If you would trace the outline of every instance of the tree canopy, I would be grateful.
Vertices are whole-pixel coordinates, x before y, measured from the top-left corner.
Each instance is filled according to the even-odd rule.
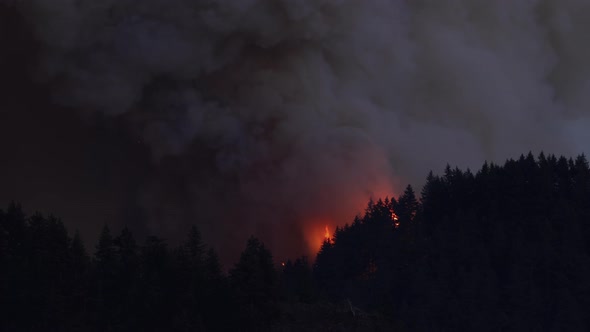
[[[363,214],[336,229],[332,238],[325,241],[312,264],[306,256],[275,265],[271,251],[256,237],[249,238],[239,259],[226,275],[213,248],[204,243],[197,226],[190,228],[186,239],[174,247],[155,235],[138,242],[130,229],[124,228],[116,235],[105,224],[93,252],[88,252],[77,230],[71,237],[60,218],[38,214],[27,216],[19,204],[13,203],[0,213],[0,330],[120,331],[137,330],[155,331],[296,330],[409,330],[413,331],[462,330],[490,331],[551,330],[586,331],[590,326],[586,313],[590,311],[590,173],[588,162],[583,154],[574,159],[541,154],[536,158],[530,153],[502,164],[486,163],[474,173],[447,166],[442,175],[429,174],[418,196],[411,186],[407,186],[401,195],[369,201]]]

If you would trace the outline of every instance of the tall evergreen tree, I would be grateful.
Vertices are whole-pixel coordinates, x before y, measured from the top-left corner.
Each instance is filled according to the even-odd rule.
[[[109,227],[104,225],[101,232],[94,256],[94,266],[96,270],[95,280],[96,284],[94,299],[95,313],[94,323],[102,330],[114,329],[116,324],[115,319],[117,312],[117,304],[119,297],[117,290],[117,277],[118,265],[116,249],[114,243]]]
[[[399,197],[398,202],[396,210],[397,215],[401,223],[407,223],[413,220],[416,216],[418,212],[419,207],[419,203],[416,197],[413,189],[411,185],[408,185],[405,190],[403,195]]]
[[[277,284],[277,278],[271,253],[256,237],[249,237],[246,248],[242,253],[238,262],[230,272],[230,281],[236,297],[241,309],[241,320],[248,322],[248,328],[253,330],[267,328],[266,323],[276,316]]]

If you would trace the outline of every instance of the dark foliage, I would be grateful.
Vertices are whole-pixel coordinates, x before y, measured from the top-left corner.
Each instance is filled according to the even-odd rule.
[[[275,267],[271,252],[256,238],[250,238],[239,260],[226,277],[223,272],[215,251],[204,244],[197,228],[193,226],[184,242],[172,249],[160,238],[152,236],[139,244],[127,228],[114,235],[105,225],[92,256],[88,253],[77,232],[71,238],[60,219],[38,215],[26,216],[19,205],[12,204],[0,212],[0,331],[227,331],[296,330],[493,331],[552,330],[587,331],[590,326],[586,313],[590,310],[590,169],[584,155],[573,159],[541,155],[536,159],[530,154],[500,165],[486,163],[476,174],[447,167],[443,176],[429,175],[419,199],[410,185],[399,198],[370,201],[363,215],[335,231],[334,238],[324,243],[312,267],[305,256]]]
[[[197,228],[192,229],[186,242],[174,250],[169,250],[166,243],[157,237],[148,237],[142,246],[137,244],[130,230],[124,228],[118,236],[113,237],[108,227],[103,227],[93,258],[89,257],[77,231],[71,239],[62,222],[54,217],[44,217],[38,214],[27,218],[19,205],[11,204],[6,211],[0,211],[0,305],[3,309],[0,321],[0,331],[126,331],[133,330],[156,331],[217,331],[225,330],[237,321],[237,314],[233,314],[235,307],[228,281],[223,274],[215,251],[202,243]]]
[[[590,171],[584,155],[574,159],[541,155],[536,159],[530,154],[515,160],[508,160],[503,166],[487,163],[475,174],[447,167],[443,176],[429,175],[418,205],[410,187],[398,200],[370,202],[364,216],[338,230],[333,243],[325,243],[318,255],[314,273],[325,293],[333,300],[348,299],[369,310],[379,311],[401,326],[413,331],[503,331],[546,330],[587,331],[590,327],[586,313],[590,311]],[[389,211],[394,211],[399,221],[388,218]]]

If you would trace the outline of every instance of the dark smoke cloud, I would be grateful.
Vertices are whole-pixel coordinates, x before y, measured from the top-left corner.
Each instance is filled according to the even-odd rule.
[[[32,31],[39,52],[32,73],[35,82],[49,87],[53,103],[82,114],[86,125],[96,129],[95,114],[105,114],[106,120],[124,124],[125,150],[150,149],[150,159],[133,158],[133,163],[144,163],[142,176],[126,169],[132,185],[117,184],[115,188],[125,188],[140,221],[149,231],[176,236],[186,230],[187,220],[198,220],[210,242],[240,242],[251,233],[259,234],[281,255],[303,251],[319,222],[348,222],[370,196],[398,193],[405,183],[421,184],[428,169],[440,170],[446,162],[476,169],[484,160],[500,161],[532,150],[569,154],[584,152],[588,148],[590,48],[585,41],[590,31],[590,5],[576,0],[511,1],[457,0],[439,1],[359,0],[175,0],[117,1],[29,0],[14,3]],[[109,165],[124,165],[132,162],[122,159]]]

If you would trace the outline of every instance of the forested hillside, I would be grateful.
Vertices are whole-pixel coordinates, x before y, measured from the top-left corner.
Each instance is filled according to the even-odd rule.
[[[590,311],[590,173],[587,160],[582,155],[574,160],[541,155],[536,159],[530,154],[501,165],[485,164],[476,174],[447,167],[443,176],[429,175],[418,202],[410,186],[399,199],[371,202],[363,217],[337,231],[333,242],[325,242],[318,256],[314,271],[321,289],[333,298],[348,297],[367,307],[384,313],[395,321],[402,322],[412,331],[462,330],[473,331],[494,331],[553,330],[584,331],[590,327],[586,313]]]
[[[529,154],[501,165],[485,164],[476,173],[447,167],[442,176],[429,174],[424,188],[417,194],[409,185],[401,196],[370,201],[364,213],[339,229],[325,241],[315,260],[303,257],[284,262],[274,262],[271,251],[255,237],[250,237],[238,262],[225,274],[214,250],[202,242],[198,228],[193,227],[183,244],[173,246],[155,235],[139,242],[128,228],[115,235],[105,225],[97,246],[85,246],[77,233],[70,234],[58,218],[34,214],[28,217],[17,203],[0,212],[0,331],[216,331],[245,330],[298,331],[302,330],[363,331],[373,330],[402,331],[587,331],[590,326],[586,313],[590,311],[590,168],[584,155],[573,158]]]

